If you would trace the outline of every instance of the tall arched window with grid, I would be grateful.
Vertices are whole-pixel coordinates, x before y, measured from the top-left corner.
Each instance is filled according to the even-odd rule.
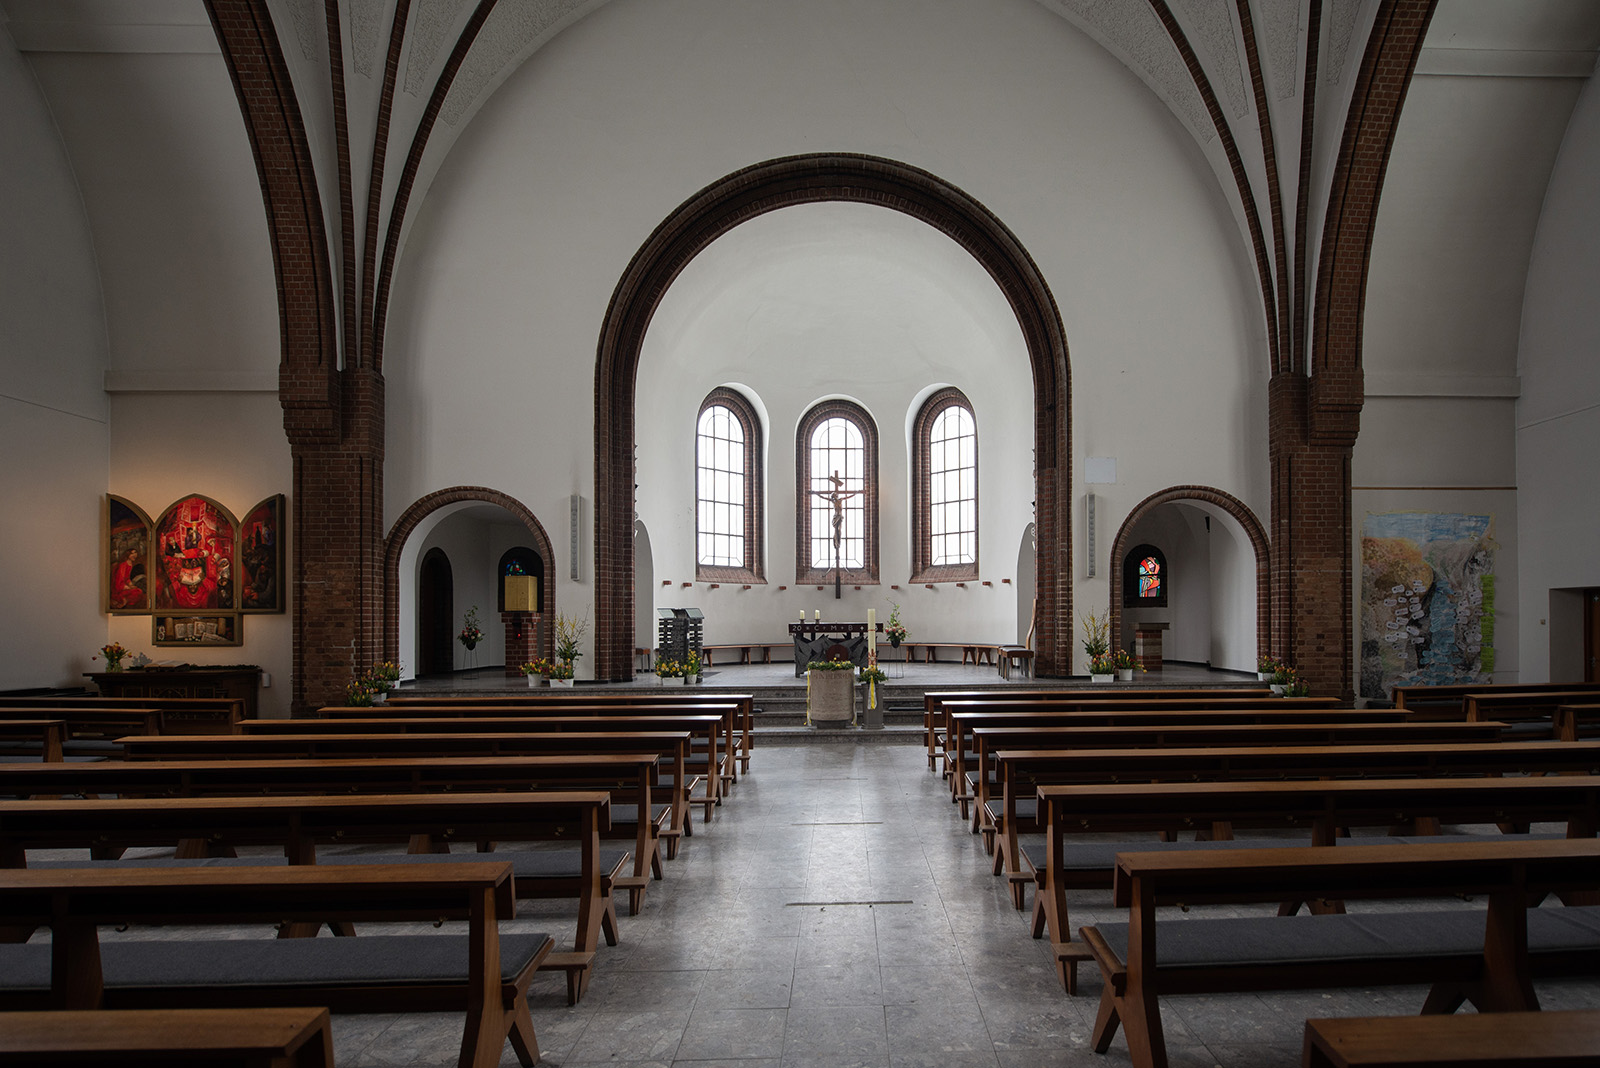
[[[914,425],[912,519],[913,581],[927,582],[975,579],[978,574],[978,454],[976,420],[970,403],[961,391],[952,387],[938,391],[922,405]]]
[[[761,547],[761,437],[759,420],[751,403],[738,391],[722,387],[709,394],[702,404],[696,427],[696,575],[697,579],[751,582],[764,582]]]
[[[797,582],[826,583],[838,570],[841,581],[857,584],[878,582],[877,435],[874,422],[862,407],[839,399],[814,406],[802,420],[797,441],[797,516],[801,519],[797,548]]]

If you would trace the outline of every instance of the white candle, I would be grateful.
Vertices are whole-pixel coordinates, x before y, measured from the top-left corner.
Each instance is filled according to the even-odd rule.
[[[814,621],[820,622],[820,610],[814,610]]]
[[[868,608],[867,617],[867,639],[869,656],[875,652],[876,610]]]

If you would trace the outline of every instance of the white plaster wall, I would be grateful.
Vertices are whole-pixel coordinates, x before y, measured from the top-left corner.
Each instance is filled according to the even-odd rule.
[[[1114,523],[1148,493],[1178,482],[1217,486],[1266,513],[1265,355],[1255,283],[1225,202],[1189,137],[1139,82],[1091,40],[1029,0],[753,5],[726,0],[615,1],[567,29],[510,77],[462,135],[424,200],[398,267],[385,366],[391,427],[386,482],[388,521],[421,495],[454,484],[490,485],[521,499],[554,530],[573,491],[592,501],[594,352],[605,307],[629,259],[664,216],[705,184],[751,163],[797,152],[840,149],[889,156],[930,170],[982,200],[1022,240],[1053,290],[1070,340],[1074,453],[1118,456],[1122,481],[1100,489]],[[928,384],[928,352],[902,366],[795,369],[794,395],[868,394],[889,456],[909,396]],[[927,638],[960,629],[974,609],[995,632],[968,636],[1001,641],[1010,634],[1015,594],[941,589],[915,607],[912,628]],[[769,584],[741,614],[779,622],[799,607],[776,597],[794,550],[775,512],[769,525]],[[640,505],[655,551],[656,592],[693,566],[672,556],[690,513],[651,515]],[[788,496],[792,469],[783,458],[796,413],[785,412],[772,426],[768,502]],[[688,396],[744,375],[708,375],[692,363],[672,366]],[[1013,513],[983,549],[1010,554],[1030,513]],[[1031,501],[1030,462],[984,483]],[[559,591],[567,610],[592,598],[587,577]],[[1001,435],[1008,421],[979,411],[980,434]],[[884,543],[886,584],[904,579],[886,566],[899,545]],[[641,452],[674,447],[640,434]],[[981,375],[936,374],[963,387]],[[906,489],[885,483],[886,503]],[[1105,596],[1100,581],[1077,590]],[[1015,568],[998,556],[999,578]]]
[[[452,633],[460,633],[469,608],[477,606],[479,624],[485,635],[484,641],[477,646],[472,661],[479,668],[504,663],[504,634],[497,608],[496,567],[500,555],[515,542],[505,540],[503,527],[460,515],[447,514],[420,539],[421,527],[410,540],[407,554],[415,562],[410,569],[412,596],[416,589],[418,565],[430,548],[439,547],[451,563],[454,605]],[[402,636],[401,648],[412,648],[412,657],[406,667],[407,678],[413,674],[417,663],[415,600],[408,615],[402,603],[402,628],[410,631],[410,643]],[[453,645],[456,670],[463,670],[471,666],[466,648],[457,641]],[[403,564],[401,575],[409,571]],[[409,550],[415,544],[414,556]]]
[[[1258,656],[1256,555],[1248,535],[1236,519],[1219,509],[1201,506],[1211,522],[1207,545],[1210,551],[1211,592],[1210,649],[1208,660],[1214,668],[1248,672],[1255,668]]]
[[[1167,622],[1171,625],[1163,637],[1163,659],[1205,664],[1210,658],[1212,643],[1212,592],[1211,555],[1204,523],[1204,514],[1188,505],[1170,504],[1155,508],[1132,529],[1126,545],[1128,550],[1147,543],[1161,550],[1168,564],[1168,605],[1164,608],[1125,608],[1122,613],[1122,632],[1115,644],[1128,649],[1133,641],[1135,625],[1141,622]],[[1120,601],[1121,591],[1113,593]]]
[[[0,468],[0,639],[0,688],[84,684],[81,673],[96,666],[88,659],[107,639],[106,617],[100,614],[102,496],[106,484],[108,406],[101,385],[107,357],[104,309],[91,233],[70,161],[31,69],[6,33],[0,32],[0,211],[0,451],[8,459]]]
[[[1582,667],[1558,652],[1573,636],[1552,634],[1551,589],[1600,586],[1600,494],[1595,493],[1594,459],[1600,455],[1600,303],[1600,198],[1600,86],[1591,75],[1574,109],[1544,200],[1523,300],[1518,370],[1523,384],[1516,412],[1517,483],[1522,535],[1518,555],[1522,578],[1519,632],[1524,649],[1521,678],[1525,681],[1574,681]]]
[[[260,187],[234,90],[220,54],[128,54],[44,52],[30,55],[69,145],[93,231],[103,283],[113,372],[125,376],[159,375],[164,390],[238,388],[237,376],[251,376],[252,388],[275,388],[280,346],[276,289]]]
[[[281,427],[282,411],[275,392],[198,394],[124,393],[112,395],[109,490],[138,504],[154,521],[173,502],[192,493],[218,500],[240,521],[259,502],[281,492],[287,499],[286,530],[282,532],[286,559],[294,558],[292,462]],[[242,646],[221,648],[152,646],[152,617],[128,615],[108,617],[108,634],[131,650],[156,660],[205,664],[258,664],[271,676],[270,685],[259,692],[260,712],[266,719],[289,716],[292,661],[291,603],[285,613],[251,613],[242,617]],[[292,602],[292,585],[284,591]]]

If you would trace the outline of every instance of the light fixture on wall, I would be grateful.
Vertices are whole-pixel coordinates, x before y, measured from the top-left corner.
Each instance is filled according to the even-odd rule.
[[[1092,491],[1086,494],[1086,530],[1087,550],[1086,554],[1087,564],[1086,575],[1089,579],[1096,577],[1096,496]]]

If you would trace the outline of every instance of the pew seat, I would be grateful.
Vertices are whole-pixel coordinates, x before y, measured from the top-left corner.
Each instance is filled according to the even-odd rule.
[[[0,1066],[47,1065],[57,1068],[92,1068],[109,1063],[130,1068],[162,1068],[167,1065],[197,1064],[215,1068],[333,1068],[333,1053],[329,1012],[324,1008],[290,1008],[220,1009],[92,1010],[0,1013]]]
[[[1594,1064],[1600,1055],[1600,1010],[1563,1011],[1440,1016],[1368,1017],[1306,1020],[1303,1068],[1562,1068]]]

